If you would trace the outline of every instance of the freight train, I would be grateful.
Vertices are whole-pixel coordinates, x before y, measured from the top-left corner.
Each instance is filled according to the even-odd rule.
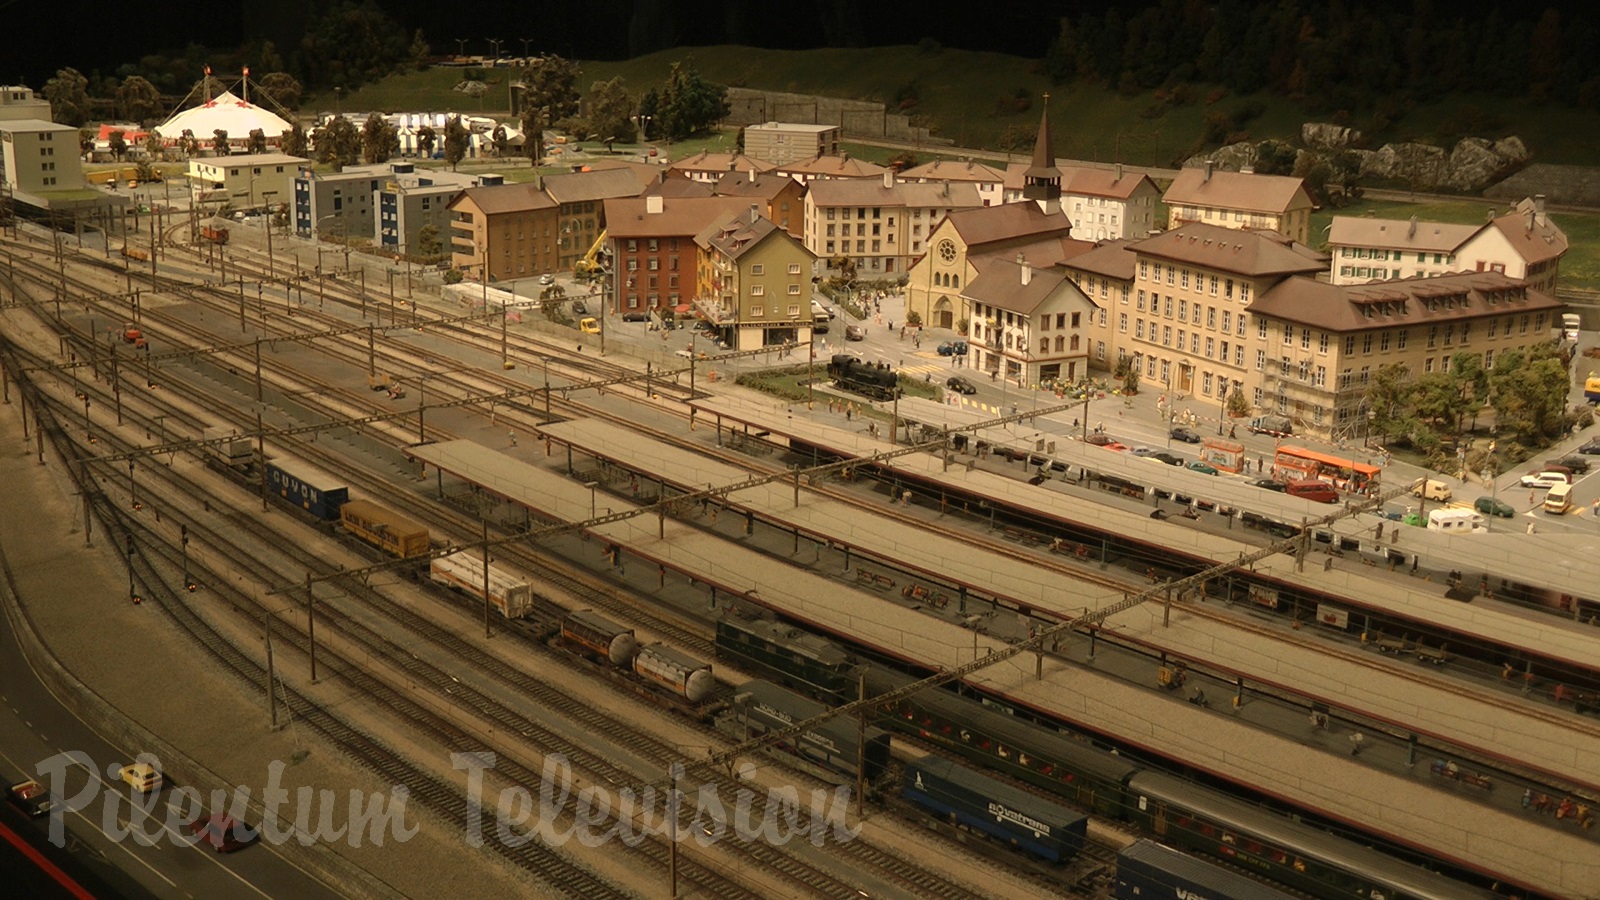
[[[484,593],[485,567],[481,552],[462,551],[431,559],[429,569],[430,580],[451,587],[481,599]],[[487,567],[489,603],[505,618],[520,618],[529,614],[533,607],[533,590],[526,578],[492,564]]]
[[[431,549],[430,536],[426,527],[378,504],[365,500],[353,500],[339,506],[339,519],[345,531],[392,556],[406,558],[426,555]]]
[[[882,706],[883,725],[1049,793],[1096,814],[1126,822],[1181,850],[1214,858],[1320,899],[1384,897],[1388,900],[1488,900],[1498,895],[1402,860],[1255,804],[1130,761],[1080,738],[1005,712],[945,689],[930,689]],[[773,645],[744,652],[770,660],[795,659],[797,683],[824,683],[831,670],[814,666],[812,653],[799,654],[781,637],[782,630],[769,633]],[[883,694],[912,682],[912,676],[871,665],[866,674],[869,695]],[[820,638],[806,634],[808,647]],[[835,684],[842,689],[848,682],[836,677]]]
[[[588,610],[570,612],[562,621],[560,636],[562,641],[582,654],[604,662],[617,669],[634,673],[639,682],[659,691],[664,691],[692,705],[701,704],[714,693],[716,682],[710,665],[694,659],[661,643],[641,646],[632,629],[616,624]]]
[[[884,363],[870,363],[849,354],[834,354],[828,364],[827,373],[837,387],[878,400],[892,400],[899,392],[896,375],[893,368]]]

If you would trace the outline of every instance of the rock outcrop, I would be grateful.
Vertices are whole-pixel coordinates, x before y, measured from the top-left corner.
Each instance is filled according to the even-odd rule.
[[[1357,164],[1359,177],[1406,184],[1421,190],[1481,191],[1527,164],[1531,156],[1520,138],[1513,136],[1494,141],[1473,137],[1460,139],[1451,150],[1420,143],[1389,143],[1376,150],[1353,149],[1350,145],[1360,140],[1360,132],[1327,123],[1307,123],[1302,126],[1301,141],[1306,146],[1298,151],[1294,169],[1300,174],[1320,163],[1326,163],[1339,175],[1345,164]],[[1191,157],[1184,166],[1201,166],[1209,159],[1222,167],[1236,170],[1257,165],[1261,143],[1243,142]]]
[[[1306,147],[1313,150],[1335,151],[1346,149],[1360,141],[1361,133],[1350,128],[1330,123],[1302,123],[1300,141]]]

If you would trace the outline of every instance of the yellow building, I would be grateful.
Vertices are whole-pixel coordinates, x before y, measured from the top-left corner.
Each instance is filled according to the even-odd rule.
[[[1234,229],[1262,229],[1274,231],[1302,244],[1309,243],[1310,216],[1313,206],[1300,178],[1218,170],[1209,160],[1203,167],[1182,169],[1162,198],[1168,209],[1168,227],[1175,229],[1192,222]]]
[[[721,218],[695,237],[698,253],[696,309],[718,328],[720,338],[733,349],[747,350],[793,342],[805,343],[811,339],[811,273],[815,257],[797,240],[752,207],[746,212]]]

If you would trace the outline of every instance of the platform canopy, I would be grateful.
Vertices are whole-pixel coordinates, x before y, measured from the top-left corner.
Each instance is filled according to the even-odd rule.
[[[291,123],[271,112],[242,99],[230,91],[224,92],[201,105],[178,112],[158,127],[160,132],[166,140],[174,140],[185,130],[192,132],[198,139],[207,140],[219,129],[227,132],[230,142],[246,140],[252,130],[260,129],[268,140],[276,140],[292,128]]]

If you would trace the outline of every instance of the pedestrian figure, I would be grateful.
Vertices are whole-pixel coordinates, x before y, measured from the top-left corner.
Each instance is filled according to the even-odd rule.
[[[518,436],[516,432],[512,431],[513,432],[509,432],[509,438],[510,442],[513,447],[517,446],[518,442]]]
[[[888,328],[891,332],[894,330],[893,321],[891,318],[888,323]]]
[[[1357,731],[1351,734],[1349,739],[1351,743],[1351,756],[1357,756],[1361,750],[1364,740],[1364,736],[1361,732]]]
[[[845,416],[848,422],[852,420],[853,412],[852,406],[847,406],[845,412]]]

